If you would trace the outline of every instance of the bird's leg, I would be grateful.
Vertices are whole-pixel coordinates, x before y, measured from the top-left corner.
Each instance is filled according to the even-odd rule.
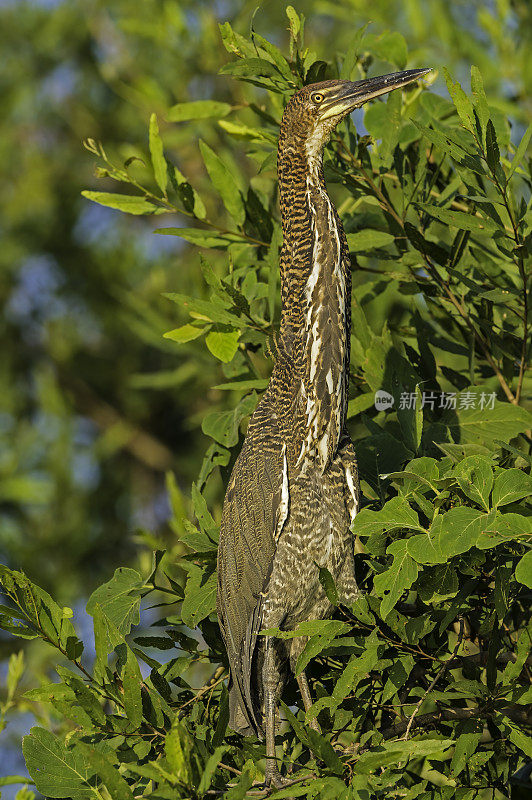
[[[274,649],[271,640],[267,639],[266,643],[263,670],[263,678],[265,713],[266,755],[265,780],[266,785],[281,788],[290,782],[279,773],[276,760],[275,743],[277,701],[276,696],[278,684],[278,678],[274,662]]]
[[[308,711],[313,704],[312,698],[311,696],[307,678],[304,671],[298,675],[296,679],[299,687],[305,710]],[[308,723],[310,728],[321,734],[321,730],[316,718],[315,716]]]

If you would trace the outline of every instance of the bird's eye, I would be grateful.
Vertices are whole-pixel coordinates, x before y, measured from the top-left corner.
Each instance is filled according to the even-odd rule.
[[[319,93],[314,93],[311,97],[312,102],[316,104],[320,104],[322,102],[324,98],[323,94]]]

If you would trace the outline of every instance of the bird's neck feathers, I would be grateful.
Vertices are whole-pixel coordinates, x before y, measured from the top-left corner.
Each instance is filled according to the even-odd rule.
[[[302,433],[301,441],[292,443],[297,447],[297,464],[306,464],[308,459],[317,461],[323,471],[335,453],[345,420],[348,378],[350,325],[350,267],[346,239],[340,220],[325,187],[322,163],[323,144],[307,135],[304,140],[280,140],[278,166],[281,212],[284,237],[281,264],[282,310],[280,340],[285,343],[287,362],[298,401],[298,412],[303,418],[298,428]]]

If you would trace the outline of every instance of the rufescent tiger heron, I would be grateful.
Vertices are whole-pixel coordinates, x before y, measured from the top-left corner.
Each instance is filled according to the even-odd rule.
[[[333,609],[319,581],[319,566],[326,567],[335,580],[341,600],[348,605],[359,596],[354,569],[354,543],[350,528],[359,505],[359,482],[354,448],[345,429],[350,353],[351,264],[344,229],[325,188],[322,161],[323,148],[334,128],[349,113],[371,99],[412,82],[431,70],[415,69],[359,81],[331,80],[306,86],[292,97],[283,113],[278,148],[278,176],[283,237],[280,261],[282,310],[276,361],[268,386],[249,423],[247,435],[229,481],[223,509],[218,558],[218,616],[230,663],[230,727],[245,735],[253,734],[266,739],[266,784],[277,786],[284,784],[275,761],[275,732],[277,708],[289,659],[292,670],[306,642],[302,637],[283,640],[258,635],[259,631],[270,628],[294,629],[300,621],[326,618]],[[304,671],[297,678],[305,709],[313,703]]]

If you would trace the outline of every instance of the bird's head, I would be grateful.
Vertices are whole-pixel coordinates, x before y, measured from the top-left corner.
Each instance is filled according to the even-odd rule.
[[[415,69],[385,75],[354,82],[346,80],[330,80],[305,86],[293,96],[284,111],[281,129],[288,135],[304,141],[309,155],[317,155],[328,140],[331,132],[341,120],[353,111],[372,99],[413,82],[428,73],[431,69]]]

